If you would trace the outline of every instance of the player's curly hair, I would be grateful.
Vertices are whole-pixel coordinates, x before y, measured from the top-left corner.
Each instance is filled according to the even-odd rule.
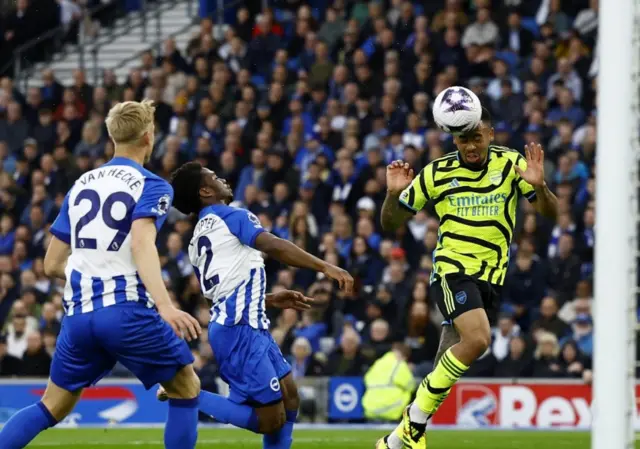
[[[174,197],[173,206],[181,212],[185,214],[198,213],[202,206],[200,200],[199,191],[202,180],[202,165],[197,162],[188,162],[177,169],[171,176],[171,184],[174,190]]]

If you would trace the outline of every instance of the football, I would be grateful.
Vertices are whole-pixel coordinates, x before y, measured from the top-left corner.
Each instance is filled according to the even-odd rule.
[[[475,128],[480,123],[482,112],[481,102],[474,92],[464,87],[458,86],[454,86],[443,90],[435,99],[433,107],[433,114],[436,125],[445,132],[452,134],[459,134],[467,132]]]

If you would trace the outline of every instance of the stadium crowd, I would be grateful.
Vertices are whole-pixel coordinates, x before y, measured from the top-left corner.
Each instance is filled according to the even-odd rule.
[[[390,160],[403,159],[417,172],[430,161],[454,150],[452,139],[435,128],[430,111],[431,102],[444,87],[459,84],[471,87],[494,116],[495,143],[522,151],[526,141],[542,142],[546,151],[547,181],[559,198],[560,212],[557,223],[546,222],[523,200],[499,317],[489,352],[468,371],[468,376],[589,378],[593,347],[591,318],[594,230],[594,172],[597,75],[594,62],[597,33],[597,0],[533,0],[327,1],[279,0],[255,16],[242,6],[219,42],[213,38],[213,21],[206,17],[186,48],[180,49],[168,38],[159,53],[147,52],[125,81],[106,69],[100,86],[88,84],[81,69],[75,72],[73,85],[62,86],[50,69],[42,72],[43,87],[20,92],[8,77],[0,80],[0,330],[0,376],[46,376],[62,318],[62,283],[45,277],[42,260],[49,238],[48,230],[69,187],[80,174],[104,163],[113,153],[103,121],[113,102],[151,98],[157,103],[156,148],[149,166],[166,179],[184,161],[199,160],[235,186],[235,204],[253,211],[268,230],[331,262],[347,268],[356,279],[356,294],[348,297],[316,273],[288,268],[268,259],[266,263],[270,289],[298,288],[315,299],[315,308],[300,315],[293,310],[271,311],[272,334],[292,364],[294,376],[363,375],[376,359],[394,347],[400,348],[417,378],[429,373],[437,350],[441,317],[427,290],[438,233],[438,221],[427,208],[393,236],[382,232],[378,219],[385,193],[385,167]],[[180,307],[196,316],[204,328],[210,318],[186,252],[194,221],[173,210],[158,239],[166,283]],[[206,340],[192,346],[204,388],[215,389],[216,366]]]

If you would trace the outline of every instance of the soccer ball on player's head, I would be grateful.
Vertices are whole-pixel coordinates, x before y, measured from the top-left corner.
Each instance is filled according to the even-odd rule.
[[[433,107],[433,114],[436,125],[444,132],[456,135],[464,133],[472,130],[478,126],[481,120],[482,108],[481,102],[474,92],[466,88],[459,86],[454,86],[443,90],[436,98]]]

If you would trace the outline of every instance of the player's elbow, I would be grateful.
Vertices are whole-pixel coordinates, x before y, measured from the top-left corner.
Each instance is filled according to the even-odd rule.
[[[51,258],[48,253],[45,256],[44,260],[43,265],[44,272],[47,277],[54,277],[57,273],[57,265],[54,260],[52,262]]]
[[[266,232],[261,232],[257,237],[255,241],[255,247],[260,251],[266,254],[271,256],[278,252],[280,247],[283,240],[270,233]]]

